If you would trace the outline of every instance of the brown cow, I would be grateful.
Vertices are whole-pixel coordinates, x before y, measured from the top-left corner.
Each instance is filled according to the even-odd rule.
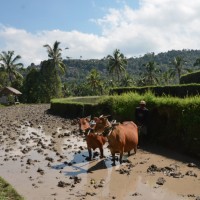
[[[90,127],[90,117],[85,117],[87,118],[81,118],[78,120],[79,128],[80,133],[84,133],[86,137],[87,147],[89,155],[88,160],[91,160],[92,156],[92,149],[95,150],[97,148],[99,148],[100,152],[100,158],[103,158],[104,156],[103,150],[103,146],[106,142],[107,140],[106,136],[105,138],[102,134],[91,133],[91,131],[92,123]]]
[[[98,118],[94,118],[96,124],[94,127],[94,131],[98,133],[103,133],[104,136],[107,136],[109,145],[108,148],[110,149],[113,159],[113,165],[115,165],[115,153],[120,153],[120,158],[119,160],[121,164],[122,162],[122,157],[124,152],[128,152],[130,156],[130,152],[133,148],[136,154],[138,142],[138,128],[136,124],[132,121],[128,121],[121,123],[115,124],[111,124],[106,117],[103,116]]]

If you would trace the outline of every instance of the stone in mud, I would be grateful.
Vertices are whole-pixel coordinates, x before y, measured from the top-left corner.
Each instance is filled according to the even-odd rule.
[[[41,174],[42,175],[44,175],[44,170],[40,168],[38,168],[37,172]]]
[[[60,187],[66,187],[70,185],[70,183],[67,183],[63,181],[59,181],[57,186]]]
[[[47,160],[51,162],[55,161],[54,160],[54,159],[50,157],[46,157],[45,160]]]
[[[86,197],[87,195],[94,196],[96,195],[96,193],[92,192],[94,193],[88,192],[86,192]]]
[[[141,194],[137,192],[136,192],[131,195],[133,196],[141,196]]]
[[[156,183],[159,185],[163,185],[166,181],[163,177],[159,177]]]
[[[197,174],[192,171],[187,171],[185,175],[190,176],[198,177],[197,176]]]
[[[31,159],[27,159],[27,164],[30,165],[34,165],[34,161]]]
[[[173,172],[169,175],[172,176],[174,178],[183,178],[185,176],[180,172]]]
[[[196,164],[192,163],[188,163],[188,165],[186,166],[191,167],[197,167]]]
[[[160,172],[161,170],[161,169],[157,167],[157,166],[153,164],[154,165],[149,166],[147,170],[148,173]]]

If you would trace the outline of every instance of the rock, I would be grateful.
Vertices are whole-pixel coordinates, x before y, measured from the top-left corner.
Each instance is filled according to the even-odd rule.
[[[159,177],[156,183],[159,185],[163,185],[166,181],[163,177]]]
[[[31,159],[27,159],[27,164],[30,165],[34,165],[34,161]]]
[[[40,168],[38,168],[37,172],[41,174],[42,175],[44,175],[44,170]]]
[[[66,187],[70,185],[72,185],[63,181],[59,181],[58,183],[58,187]]]
[[[197,173],[196,175],[193,171],[187,171],[185,175],[190,176],[192,176],[197,177]]]
[[[54,160],[54,159],[50,157],[46,157],[45,160],[47,160],[51,162],[55,161]]]
[[[192,163],[188,163],[188,165],[186,166],[191,167],[197,167],[196,164]]]
[[[137,192],[136,192],[131,195],[132,196],[141,196],[141,194]]]

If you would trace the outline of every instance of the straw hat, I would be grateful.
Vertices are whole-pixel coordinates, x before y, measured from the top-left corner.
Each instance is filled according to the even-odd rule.
[[[146,105],[146,102],[143,100],[141,100],[140,103],[140,105]]]

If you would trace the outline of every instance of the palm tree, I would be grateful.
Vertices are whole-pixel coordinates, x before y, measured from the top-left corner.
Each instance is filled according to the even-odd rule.
[[[92,89],[95,94],[97,93],[97,89],[101,89],[101,84],[102,86],[99,72],[95,69],[92,69],[89,74],[86,78],[88,84]]]
[[[127,65],[127,60],[125,56],[122,53],[121,54],[119,49],[116,49],[113,54],[113,56],[109,55],[107,56],[108,62],[108,69],[109,73],[114,75],[115,73],[117,76],[117,77],[118,83],[122,72],[124,72],[125,74],[126,70],[125,68]]]
[[[18,60],[22,58],[20,57],[22,56],[18,55],[13,58],[14,54],[14,51],[7,51],[9,52],[2,51],[2,53],[0,55],[0,62],[1,60],[0,66],[7,72],[9,81],[10,81],[11,85],[12,85],[14,79],[19,78],[23,78],[23,77],[17,70],[18,67],[23,67],[23,64],[21,63],[17,63]]]
[[[0,91],[1,89],[1,88],[6,86],[7,84],[7,76],[8,78],[6,71],[2,69],[4,68],[0,68]]]
[[[181,57],[177,56],[176,58],[175,56],[172,62],[172,64],[175,68],[175,70],[178,76],[178,81],[180,84],[180,80],[181,76],[183,70],[187,70],[188,72],[188,70],[183,68],[183,65],[185,62]]]
[[[171,69],[168,70],[162,73],[161,80],[164,85],[170,85],[171,82],[172,84],[172,81],[175,75],[173,70]]]
[[[50,45],[46,44],[43,46],[48,49],[47,50],[48,56],[50,60],[52,65],[53,65],[55,70],[61,72],[63,75],[65,71],[65,67],[66,67],[61,56],[61,52],[62,50],[63,49],[59,48],[60,42],[56,41],[55,42],[52,48]]]
[[[156,63],[153,61],[149,61],[149,62],[143,65],[144,67],[145,65],[145,70],[143,76],[144,76],[143,80],[145,83],[145,85],[153,85],[157,83],[158,83],[158,73],[160,73],[160,71],[157,67]]]
[[[200,66],[200,58],[196,59],[196,60],[194,64],[194,66]]]
[[[127,87],[131,86],[136,82],[134,82],[132,77],[129,75],[131,74],[125,73],[125,75],[121,80],[121,86],[123,87]]]

